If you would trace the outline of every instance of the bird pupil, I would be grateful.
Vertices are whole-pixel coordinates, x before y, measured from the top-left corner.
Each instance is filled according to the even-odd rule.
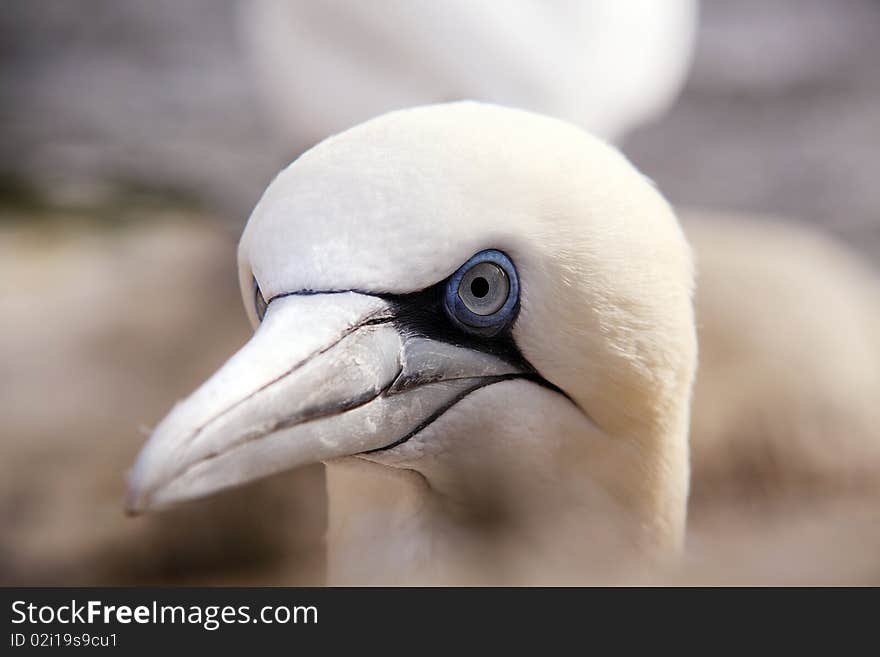
[[[471,283],[471,293],[477,298],[483,298],[488,294],[490,286],[487,280],[482,277],[475,277]]]

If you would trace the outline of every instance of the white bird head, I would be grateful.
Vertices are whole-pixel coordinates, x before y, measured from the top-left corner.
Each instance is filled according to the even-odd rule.
[[[689,249],[675,216],[660,194],[614,149],[566,123],[525,112],[470,102],[403,110],[377,118],[323,142],[289,165],[269,186],[250,217],[239,247],[240,280],[247,311],[256,328],[253,338],[212,377],[164,419],[141,452],[130,478],[129,506],[134,512],[161,507],[305,464],[353,457],[375,468],[416,471],[434,494],[462,503],[515,498],[527,506],[569,506],[579,524],[597,499],[609,500],[629,514],[642,537],[669,546],[681,541],[687,488],[687,427],[696,348],[691,298],[693,276]]]

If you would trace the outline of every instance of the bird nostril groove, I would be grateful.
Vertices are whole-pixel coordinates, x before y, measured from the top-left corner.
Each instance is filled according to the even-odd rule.
[[[488,294],[490,287],[488,281],[482,277],[476,277],[471,283],[471,293],[477,298],[483,298]]]

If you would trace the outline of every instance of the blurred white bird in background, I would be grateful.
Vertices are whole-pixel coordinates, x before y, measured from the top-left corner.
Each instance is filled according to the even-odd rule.
[[[569,121],[607,140],[617,140],[629,130],[662,114],[677,97],[689,69],[697,16],[697,0],[571,0],[499,2],[388,0],[381,2],[330,0],[326,2],[259,0],[241,5],[240,29],[255,72],[266,111],[291,142],[301,148],[389,110],[452,100],[477,100],[530,110]]]

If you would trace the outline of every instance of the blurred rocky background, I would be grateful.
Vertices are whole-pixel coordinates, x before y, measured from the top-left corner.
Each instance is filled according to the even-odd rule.
[[[321,536],[325,511],[320,467],[286,475],[157,517],[128,519],[121,515],[125,473],[151,425],[246,340],[250,331],[241,308],[234,267],[235,242],[249,210],[275,172],[310,144],[283,138],[267,114],[240,30],[241,5],[231,0],[83,0],[0,1],[0,378],[0,584],[319,583],[322,571]],[[823,227],[875,261],[880,252],[880,187],[873,178],[880,165],[880,3],[875,0],[704,0],[701,10],[692,70],[680,99],[664,118],[636,130],[623,141],[623,149],[677,205],[778,214]],[[785,537],[785,548],[801,541],[798,533]],[[752,573],[753,578],[773,581],[775,573]],[[713,577],[697,569],[694,580]]]
[[[655,124],[636,130],[624,144],[624,151],[655,180],[675,204],[777,214],[817,224],[842,237],[875,259],[880,251],[880,190],[873,180],[880,161],[880,39],[880,3],[875,0],[747,0],[741,1],[703,0],[691,77],[673,110]]]

